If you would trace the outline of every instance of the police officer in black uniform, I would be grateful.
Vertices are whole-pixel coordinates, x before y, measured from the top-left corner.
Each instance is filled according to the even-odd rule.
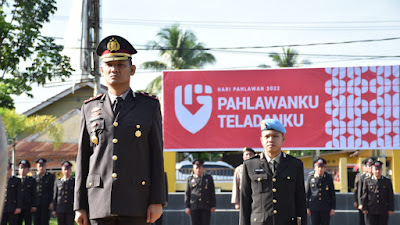
[[[74,214],[73,207],[74,193],[75,179],[71,176],[72,168],[71,170],[72,164],[68,161],[64,161],[61,165],[62,170],[61,171],[63,175],[61,178],[56,180],[54,186],[53,212],[53,215],[57,217],[58,225],[74,225]]]
[[[193,160],[193,171],[192,175],[188,178],[186,186],[185,204],[186,210],[186,214],[191,216],[192,225],[209,225],[210,223],[211,213],[216,211],[216,202],[215,189],[214,182],[212,176],[208,174],[204,174],[204,161],[200,159]]]
[[[319,157],[314,162],[314,171],[310,172],[307,180],[306,193],[307,213],[311,216],[311,220],[313,225],[329,225],[330,221],[330,216],[333,216],[335,214],[336,202],[335,192],[333,180],[332,175],[325,170],[326,160]]]
[[[80,225],[89,225],[89,218],[92,225],[103,225],[146,224],[155,222],[162,214],[162,206],[165,202],[165,189],[163,155],[162,120],[159,101],[156,97],[142,92],[134,93],[130,87],[130,78],[135,74],[136,66],[132,64],[132,55],[138,52],[126,39],[116,35],[105,37],[100,43],[96,52],[101,57],[102,63],[100,69],[108,88],[108,92],[86,100],[81,109],[81,124],[80,139],[76,164],[74,209],[76,214],[75,221]]]
[[[360,207],[358,206],[362,205],[361,201],[361,197],[362,193],[363,183],[365,179],[366,178],[371,176],[371,167],[372,165],[375,161],[375,159],[371,157],[367,158],[362,161],[363,167],[363,171],[357,174],[355,178],[354,187],[354,207],[358,209],[359,213],[359,225],[365,225],[365,221],[366,215],[364,215]]]
[[[261,121],[261,135],[260,140],[265,151],[264,152],[245,161],[243,165],[242,185],[240,203],[240,225],[260,224],[267,225],[291,225],[298,224],[307,225],[306,203],[304,181],[304,169],[301,160],[286,154],[281,151],[282,144],[284,143],[286,131],[282,123],[275,119],[267,119]]]
[[[1,225],[7,225],[8,222],[9,224],[10,225],[18,225],[18,216],[21,212],[22,203],[21,180],[15,176],[11,176],[12,172],[12,164],[9,164],[7,172],[8,181],[7,184],[5,197],[4,202],[3,212],[1,220]]]
[[[380,161],[376,161],[372,166],[372,176],[365,179],[364,181],[361,199],[363,213],[367,215],[367,221],[366,219],[368,225],[388,225],[388,216],[394,214],[394,195],[393,190],[392,183],[390,179],[382,175],[382,167],[383,163]]]
[[[34,225],[49,225],[50,213],[52,206],[53,193],[55,177],[54,174],[49,173],[46,169],[46,165],[47,159],[41,158],[36,160],[37,171],[36,175],[32,176],[36,179],[37,187],[37,206],[38,206],[37,210],[34,214]]]
[[[19,215],[19,220],[18,225],[22,225],[22,221],[24,221],[26,225],[31,225],[32,223],[32,212],[34,212],[37,210],[36,185],[36,180],[33,178],[27,175],[31,166],[29,161],[27,160],[22,160],[18,163],[19,167],[19,177],[21,180],[22,203],[21,212]]]

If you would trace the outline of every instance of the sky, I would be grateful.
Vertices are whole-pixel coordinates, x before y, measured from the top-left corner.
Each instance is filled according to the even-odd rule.
[[[216,64],[205,66],[206,70],[243,69],[253,69],[262,64],[277,68],[268,55],[273,52],[282,53],[282,47],[292,47],[300,53],[300,60],[309,60],[312,64],[304,67],[338,67],[380,65],[398,65],[400,60],[400,1],[392,0],[338,0],[332,1],[310,0],[305,1],[289,0],[240,0],[205,0],[201,1],[183,0],[149,0],[143,1],[121,0],[101,0],[101,38],[115,34],[127,38],[138,51],[133,57],[133,62],[139,67],[131,82],[132,90],[144,89],[149,82],[162,72],[160,71],[147,71],[139,68],[143,62],[162,59],[155,51],[145,49],[149,41],[158,41],[157,32],[168,25],[179,24],[182,29],[192,31],[201,43],[205,45],[216,58]],[[73,57],[72,62],[77,71],[66,83],[51,82],[42,87],[33,86],[34,99],[29,99],[26,95],[15,96],[14,100],[17,112],[22,113],[60,91],[69,87],[80,79],[79,62],[80,19],[81,17],[80,0],[58,0],[56,13],[50,18],[50,22],[43,27],[42,35],[56,37],[57,43],[65,45],[65,53]]]

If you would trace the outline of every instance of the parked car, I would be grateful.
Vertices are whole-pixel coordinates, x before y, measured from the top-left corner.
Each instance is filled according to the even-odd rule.
[[[209,161],[205,161],[204,163],[205,173],[212,175],[213,178],[215,182],[232,182],[233,180],[234,171],[234,167],[227,163],[222,161],[215,161],[217,162]],[[186,182],[187,178],[192,174],[192,162],[188,161],[181,161],[183,162],[176,163],[176,182],[181,183]]]

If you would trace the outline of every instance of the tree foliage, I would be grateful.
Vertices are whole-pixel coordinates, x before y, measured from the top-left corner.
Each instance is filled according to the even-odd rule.
[[[272,53],[269,55],[276,64],[280,67],[299,67],[302,65],[311,64],[311,62],[307,60],[302,60],[299,64],[298,59],[299,54],[295,49],[289,48],[282,48],[284,54]]]
[[[25,93],[30,97],[31,84],[35,83],[42,85],[54,79],[63,79],[70,76],[73,70],[69,62],[69,57],[62,55],[63,46],[56,44],[54,38],[41,35],[41,30],[44,24],[48,22],[50,15],[55,13],[56,9],[56,0],[21,0],[13,1],[1,0],[0,7],[0,82],[7,86],[7,93],[3,93],[4,96],[12,94],[18,94]]]
[[[198,41],[196,35],[189,30],[183,31],[178,24],[163,28],[157,35],[159,42],[154,41],[148,42],[149,49],[158,50],[160,55],[163,59],[163,61],[151,61],[143,63],[142,66],[145,69],[167,70],[190,69],[196,69],[201,68],[208,64],[212,64],[216,61],[214,56],[206,51],[205,45]],[[161,85],[162,81],[161,76],[151,82],[146,89],[147,92],[158,93],[161,91]]]

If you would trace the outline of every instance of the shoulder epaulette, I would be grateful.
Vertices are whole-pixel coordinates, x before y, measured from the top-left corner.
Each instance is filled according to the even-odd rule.
[[[144,96],[154,99],[158,100],[158,97],[155,95],[150,94],[142,91],[138,91],[140,92],[136,92]]]
[[[84,105],[85,104],[91,101],[99,98],[103,96],[105,94],[102,93],[98,95],[90,98],[84,101]]]

